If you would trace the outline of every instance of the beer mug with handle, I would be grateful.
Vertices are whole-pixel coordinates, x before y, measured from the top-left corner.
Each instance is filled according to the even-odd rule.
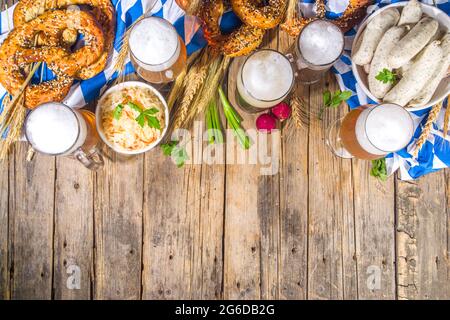
[[[84,166],[91,170],[96,170],[103,166],[104,162],[102,157],[97,147],[99,140],[95,125],[96,123],[94,114],[87,110],[75,110],[61,103],[52,102],[41,105],[28,114],[25,123],[25,136],[35,151],[48,155],[55,156],[69,156],[74,158],[81,162]]]

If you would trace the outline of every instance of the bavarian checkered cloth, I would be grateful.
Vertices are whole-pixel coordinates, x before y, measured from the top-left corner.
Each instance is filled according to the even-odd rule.
[[[109,82],[116,77],[112,69],[112,62],[118,51],[121,37],[127,28],[139,17],[145,13],[165,18],[172,22],[187,45],[188,54],[206,45],[200,25],[194,18],[184,16],[184,12],[177,6],[174,0],[112,0],[117,12],[117,23],[115,48],[113,56],[107,68],[94,78],[76,83],[64,102],[73,107],[81,107],[99,96]],[[387,157],[387,163],[389,174],[400,168],[400,178],[405,179],[414,179],[431,172],[450,166],[450,138],[443,139],[442,128],[444,111],[442,111],[438,122],[434,126],[432,133],[416,159],[412,157],[411,153],[414,148],[416,139],[420,136],[422,126],[426,121],[429,109],[416,112],[412,112],[416,127],[414,137],[409,146],[401,151]],[[350,49],[356,30],[351,30],[346,35],[346,50],[340,61],[332,68],[342,90],[351,90],[353,95],[348,102],[351,108],[371,102],[358,87],[351,70]],[[334,19],[340,16],[348,5],[349,0],[326,0],[327,18]],[[0,42],[13,27],[12,20],[13,7],[0,13]],[[235,15],[230,12],[223,16],[221,24],[225,31],[232,29],[240,23]],[[299,6],[304,15],[309,16],[313,15],[315,10],[314,0],[299,0]],[[437,6],[446,12],[450,14],[450,0],[422,0],[423,3],[431,4],[435,2]],[[375,0],[376,4],[367,9],[369,13],[383,6],[400,1],[396,0]],[[44,81],[52,79],[53,74],[44,67],[35,78],[42,77]],[[131,63],[126,64],[126,73],[134,72]],[[0,98],[7,94],[0,85]]]

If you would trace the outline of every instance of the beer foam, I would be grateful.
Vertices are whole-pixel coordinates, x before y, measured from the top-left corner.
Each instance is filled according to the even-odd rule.
[[[252,97],[260,100],[269,101],[275,100],[283,96],[290,91],[293,81],[293,71],[289,61],[282,54],[272,50],[261,50],[252,55],[246,62],[242,70],[242,79],[245,89],[250,93]]]
[[[26,135],[29,141],[32,145],[38,151],[48,154],[54,155],[63,153],[69,150],[76,142],[79,134],[79,127],[77,118],[73,112],[67,107],[63,105],[50,103],[41,106],[32,111],[27,119],[26,126]]]
[[[152,66],[141,66],[145,69],[152,71],[162,71],[168,68],[175,63],[178,58],[180,50],[179,43],[179,38],[177,32],[171,24],[163,19],[156,17],[150,17],[145,19],[144,19],[134,26],[130,35],[129,42],[130,50],[136,59],[143,63]]]
[[[337,26],[330,22],[318,20],[307,25],[303,30],[298,40],[301,54],[306,61],[314,65],[326,65],[332,63],[341,55],[344,45],[344,40],[342,32]]]
[[[368,152],[374,154],[383,154],[387,152],[394,152],[402,149],[409,143],[414,129],[413,122],[408,112],[403,108],[397,105],[389,104],[384,104],[373,109],[366,109],[360,116],[356,124],[356,134],[359,144]]]

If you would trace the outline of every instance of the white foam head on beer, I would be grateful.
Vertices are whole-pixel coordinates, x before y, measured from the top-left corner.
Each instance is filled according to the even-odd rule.
[[[251,95],[255,99],[266,101],[270,101],[278,99],[286,94],[291,88],[293,80],[293,71],[290,62],[282,54],[272,50],[262,50],[253,54],[246,62],[242,70],[242,80],[246,89]]]
[[[26,128],[26,134],[29,141],[38,151],[52,155],[61,154],[69,150],[76,142],[79,135],[79,124],[77,118],[73,112],[64,105],[51,103],[40,106],[31,112],[27,119]]]
[[[363,112],[358,119],[356,125],[356,134],[359,144],[368,152],[374,154],[384,154],[387,152],[394,152],[402,149],[409,143],[413,130],[413,122],[408,112],[403,107],[392,104],[384,104],[373,109],[368,109]]]
[[[134,26],[130,35],[129,42],[130,50],[137,60],[147,65],[142,67],[150,71],[162,71],[167,69],[177,61],[180,51],[178,34],[173,26],[169,22],[157,17],[151,17],[144,19]]]
[[[341,55],[344,45],[344,40],[342,32],[337,26],[330,22],[318,20],[307,25],[302,31],[298,40],[300,51],[304,59],[314,65],[324,65],[332,63]]]

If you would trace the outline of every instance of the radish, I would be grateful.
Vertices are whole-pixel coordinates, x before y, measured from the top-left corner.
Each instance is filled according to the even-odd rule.
[[[265,131],[269,133],[276,128],[276,118],[269,113],[267,113],[259,116],[256,120],[256,126],[259,131]]]
[[[272,108],[271,111],[272,113],[278,120],[283,121],[289,118],[291,114],[291,108],[287,103],[283,102],[281,102]]]

